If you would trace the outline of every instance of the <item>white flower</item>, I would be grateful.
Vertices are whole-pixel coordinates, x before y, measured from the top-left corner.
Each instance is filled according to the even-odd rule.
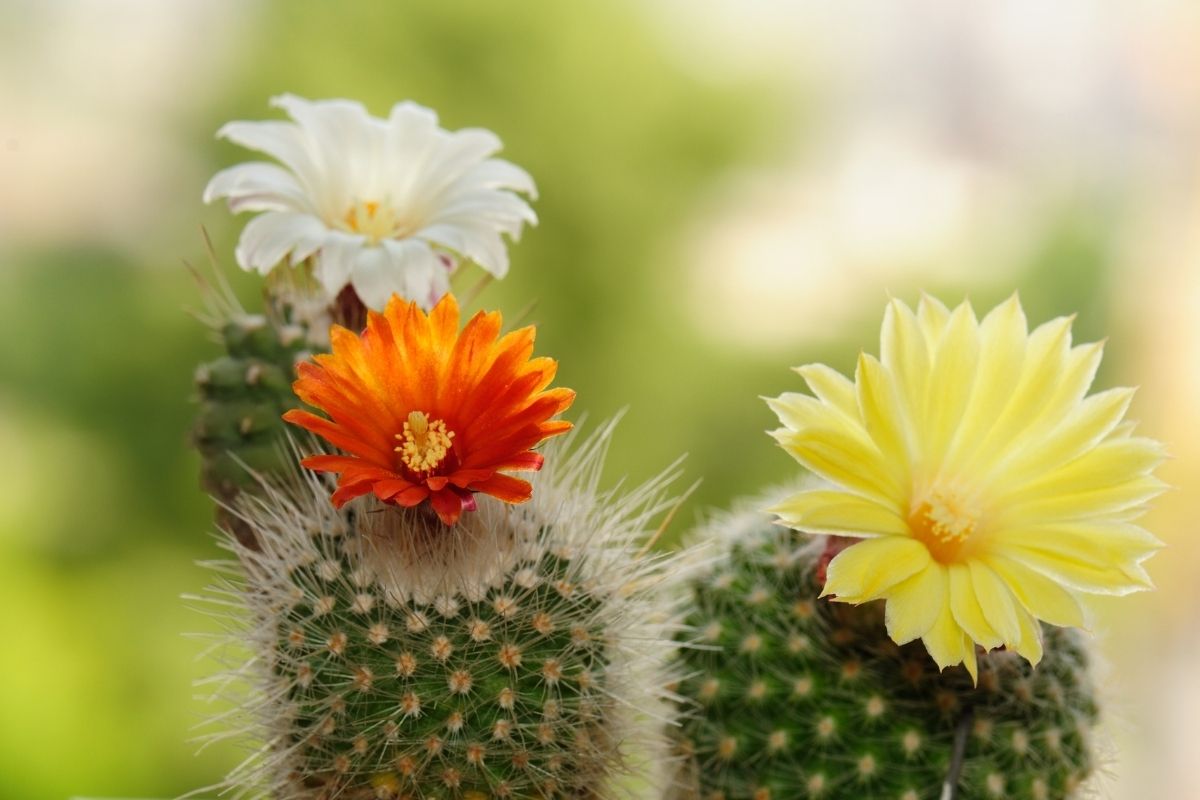
[[[273,157],[280,163],[248,162],[221,171],[212,178],[204,192],[205,202],[224,197],[232,211],[262,212],[244,228],[235,255],[241,268],[267,274],[286,257],[293,266],[312,256],[315,276],[331,300],[349,283],[367,306],[381,310],[393,292],[430,307],[449,289],[449,276],[460,259],[469,259],[498,278],[505,276],[510,262],[501,233],[517,240],[525,223],[536,224],[536,215],[518,192],[536,198],[536,186],[524,169],[490,156],[502,147],[496,135],[484,129],[443,130],[434,112],[410,102],[397,103],[386,120],[370,116],[360,103],[344,100],[309,101],[289,94],[271,99],[295,121],[235,121],[222,126],[217,136]]]

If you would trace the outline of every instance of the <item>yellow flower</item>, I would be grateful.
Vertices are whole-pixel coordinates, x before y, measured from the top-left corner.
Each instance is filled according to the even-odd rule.
[[[924,296],[915,313],[902,302],[892,301],[884,314],[880,359],[861,354],[853,382],[820,363],[797,368],[814,395],[788,393],[767,401],[785,426],[770,434],[805,467],[833,484],[800,492],[772,509],[787,525],[809,532],[860,538],[830,562],[823,594],[851,604],[884,599],[887,633],[900,645],[919,638],[941,668],[961,663],[976,676],[976,646],[1013,648],[1035,665],[1042,655],[1039,620],[1061,626],[1084,626],[1083,594],[1118,595],[1152,587],[1142,564],[1162,543],[1134,522],[1165,485],[1151,473],[1164,457],[1160,443],[1133,435],[1133,423],[1121,423],[1134,390],[1117,388],[1086,396],[1102,356],[1102,343],[1071,346],[1071,318],[1057,318],[1030,332],[1016,295],[979,321],[967,302],[950,311],[938,301]]]

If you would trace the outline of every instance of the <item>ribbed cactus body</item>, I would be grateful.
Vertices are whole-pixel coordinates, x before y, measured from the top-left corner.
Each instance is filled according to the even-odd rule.
[[[321,785],[330,797],[577,797],[603,776],[607,718],[613,711],[606,680],[613,644],[602,609],[614,587],[588,585],[586,556],[547,549],[554,532],[537,531],[526,553],[487,586],[474,593],[450,590],[425,600],[393,597],[385,581],[369,574],[352,538],[329,540],[319,530],[313,543],[319,559],[295,567],[289,578],[298,599],[279,618],[276,671],[297,715],[285,739],[312,786]]]
[[[985,800],[992,798],[1059,800],[1071,797],[1095,765],[1089,734],[1098,717],[1084,646],[1075,631],[1044,626],[1045,657],[1035,669],[1011,651],[981,655],[978,688],[961,667],[940,673],[919,642],[899,647],[886,636],[880,604],[849,606],[818,599],[820,543],[773,525],[762,515],[748,514],[723,520],[728,550],[709,573],[691,581],[689,621],[703,646],[681,649],[685,720],[676,745],[690,760],[684,776],[685,796],[708,800],[787,800],[810,797],[831,800]]]
[[[280,444],[286,426],[280,418],[285,411],[299,404],[291,389],[295,362],[309,347],[303,327],[296,325],[278,325],[259,315],[238,314],[222,324],[218,334],[225,353],[196,369],[195,380],[199,398],[199,409],[192,437],[202,457],[202,481],[206,489],[221,501],[230,502],[240,491],[256,489],[257,484],[253,472],[276,474],[292,469]]]
[[[226,785],[250,793],[266,790],[274,799],[593,798],[626,797],[630,780],[648,788],[669,759],[662,723],[671,676],[665,670],[679,616],[665,595],[664,572],[675,558],[640,555],[638,541],[651,517],[665,508],[658,482],[625,498],[596,492],[595,480],[605,432],[567,459],[557,455],[558,443],[547,449],[547,469],[535,476],[533,501],[514,507],[479,494],[477,509],[448,527],[427,510],[403,510],[360,499],[339,512],[329,504],[327,483],[312,475],[285,486],[267,486],[263,498],[245,497],[240,505],[255,546],[230,541],[240,563],[228,572],[246,576],[215,588],[218,594],[248,608],[248,630],[231,638],[252,643],[254,664],[233,672],[257,679],[245,702],[246,732],[267,742],[258,756],[234,772]]]

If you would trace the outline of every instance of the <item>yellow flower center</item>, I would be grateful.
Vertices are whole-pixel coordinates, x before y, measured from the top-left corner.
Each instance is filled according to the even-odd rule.
[[[373,245],[384,239],[401,237],[409,233],[409,227],[400,217],[389,203],[371,200],[373,201],[358,201],[346,212],[341,221],[346,230],[364,235]]]
[[[403,425],[403,432],[395,436],[402,443],[394,449],[399,453],[402,463],[411,470],[418,473],[431,471],[442,463],[451,447],[455,433],[447,429],[445,422],[439,419],[430,420],[424,412],[412,411]]]
[[[932,556],[940,562],[947,563],[959,560],[962,548],[976,528],[979,516],[977,510],[959,494],[935,488],[920,503],[916,504],[907,522],[915,537],[927,546]]]

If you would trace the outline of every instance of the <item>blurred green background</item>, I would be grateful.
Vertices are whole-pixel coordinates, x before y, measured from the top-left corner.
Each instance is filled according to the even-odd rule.
[[[513,315],[535,299],[540,352],[560,359],[560,382],[580,393],[574,412],[602,420],[628,406],[609,464],[610,478],[646,479],[684,452],[687,480],[704,479],[667,539],[673,543],[700,514],[795,474],[795,465],[762,434],[773,422],[759,396],[800,388],[788,367],[818,359],[848,372],[859,349],[876,350],[880,312],[890,294],[914,301],[920,288],[985,309],[1018,288],[1032,322],[1075,311],[1080,341],[1111,336],[1099,385],[1142,384],[1133,414],[1177,456],[1163,473],[1181,489],[1161,502],[1151,526],[1176,549],[1150,566],[1161,591],[1102,608],[1100,638],[1113,663],[1114,796],[1193,798],[1200,698],[1192,666],[1200,655],[1198,548],[1187,527],[1200,511],[1191,486],[1200,470],[1200,254],[1195,132],[1200,125],[1200,25],[1188,3],[1164,0],[1134,14],[1076,1],[1052,11],[1024,1],[969,18],[931,0],[894,13],[853,1],[837,12],[816,3],[646,1],[370,3],[9,1],[0,6],[0,461],[0,797],[169,796],[214,782],[242,755],[225,745],[195,755],[190,728],[208,712],[190,684],[216,667],[184,633],[214,625],[179,598],[208,580],[195,561],[218,555],[188,438],[192,369],[215,351],[187,310],[201,304],[182,261],[204,264],[203,224],[246,304],[254,306],[258,279],[235,272],[231,251],[244,221],[199,201],[210,174],[248,155],[212,138],[223,121],[271,117],[266,100],[279,92],[360,99],[377,115],[405,97],[437,109],[445,127],[487,126],[538,182],[540,224],[512,248],[513,271],[479,300]]]

